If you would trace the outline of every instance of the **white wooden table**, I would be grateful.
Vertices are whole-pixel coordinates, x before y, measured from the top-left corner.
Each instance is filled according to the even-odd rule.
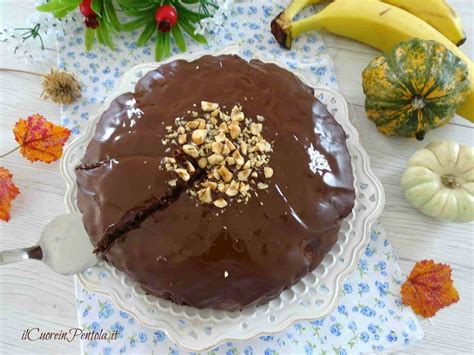
[[[325,40],[334,61],[341,90],[353,108],[354,120],[364,146],[371,158],[373,170],[382,182],[386,193],[386,205],[381,219],[398,254],[403,271],[408,273],[416,261],[429,258],[452,265],[455,284],[460,294],[460,302],[442,311],[430,321],[421,321],[426,335],[425,339],[410,349],[410,353],[472,353],[474,349],[474,263],[474,225],[441,223],[422,215],[409,206],[401,193],[399,181],[409,155],[429,142],[438,139],[452,139],[465,144],[474,145],[474,126],[461,118],[455,118],[447,127],[431,132],[423,142],[402,138],[387,138],[378,133],[364,115],[364,97],[361,87],[361,71],[378,52],[368,47],[340,37],[325,35]],[[39,262],[24,262],[0,267],[0,353],[8,354],[25,353],[80,353],[79,341],[71,343],[55,341],[33,342],[20,340],[24,329],[35,327],[50,331],[77,327],[73,277],[58,276]],[[57,162],[49,165],[29,162],[16,152],[0,161],[0,165],[10,169],[21,192],[13,203],[12,218],[9,223],[0,223],[0,250],[27,246],[35,244],[45,223],[54,216],[64,212],[63,200],[64,186]],[[11,130],[18,118],[38,112],[59,123],[59,106],[40,100],[41,86],[40,75],[56,64],[55,48],[47,48],[49,55],[43,64],[22,63],[0,42],[0,152],[5,152],[16,146]],[[34,11],[34,0],[0,0],[0,28],[23,27],[25,18]],[[473,0],[449,0],[463,18],[469,40],[463,46],[464,51],[473,59]]]

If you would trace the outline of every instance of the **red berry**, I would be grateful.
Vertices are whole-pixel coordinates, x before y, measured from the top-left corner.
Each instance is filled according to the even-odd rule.
[[[169,32],[173,26],[177,23],[178,18],[176,9],[171,5],[163,5],[157,9],[155,16],[155,20],[157,24],[158,28],[161,32]]]
[[[91,4],[92,0],[82,0],[79,6],[80,11],[83,16],[87,18],[95,16],[93,17],[97,16],[96,15],[91,6]]]
[[[89,28],[96,29],[99,25],[99,21],[98,23],[96,15],[95,15],[92,16],[86,17],[84,21],[85,26]]]

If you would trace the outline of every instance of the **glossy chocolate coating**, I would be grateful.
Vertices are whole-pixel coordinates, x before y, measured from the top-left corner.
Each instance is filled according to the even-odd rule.
[[[166,194],[169,188],[166,182],[175,177],[159,168],[161,159],[169,154],[161,141],[165,134],[165,126],[173,125],[175,118],[184,114],[202,100],[216,102],[230,110],[236,103],[240,103],[247,117],[265,116],[263,136],[275,145],[269,164],[274,170],[268,189],[251,198],[247,204],[233,202],[223,211],[213,206],[198,204],[196,199],[184,193],[166,208],[157,212],[114,242],[104,258],[141,284],[146,291],[174,302],[200,308],[235,310],[254,304],[261,304],[276,296],[317,266],[336,241],[342,219],[351,213],[355,197],[351,161],[347,150],[345,133],[326,109],[313,95],[313,91],[289,72],[277,66],[254,60],[249,63],[236,56],[205,56],[193,62],[174,61],[146,74],[137,84],[134,93],[126,93],[115,99],[100,120],[94,137],[88,146],[83,163],[104,161],[96,167],[77,170],[78,191],[78,205],[84,216],[84,224],[95,246],[108,227],[116,223],[129,211]],[[140,117],[129,113],[132,98],[143,112]],[[318,165],[313,158],[319,153]]]

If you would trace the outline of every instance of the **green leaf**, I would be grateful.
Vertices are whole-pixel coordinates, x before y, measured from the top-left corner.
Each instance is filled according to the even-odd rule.
[[[182,19],[178,20],[178,25],[192,38],[197,42],[203,44],[207,44],[207,41],[205,37],[199,34],[195,34],[194,32],[195,30],[194,26],[190,24],[187,20],[180,18]]]
[[[146,15],[131,21],[122,25],[123,29],[128,32],[131,32],[143,26],[150,21],[152,18],[154,22],[154,16],[150,18],[150,15]]]
[[[102,1],[100,0],[92,0],[91,3],[91,7],[92,9],[99,18],[102,17]]]
[[[39,11],[46,12],[50,12],[59,10],[65,7],[68,7],[63,4],[61,4],[58,0],[54,1],[54,0],[52,1],[38,6],[35,8]]]
[[[132,10],[138,10],[153,9],[154,12],[159,6],[161,6],[164,1],[165,0],[151,0],[147,1],[127,0],[116,0],[119,4],[125,11]]]
[[[104,40],[102,31],[100,29],[100,23],[98,28],[94,30],[96,33],[98,42],[101,44],[105,44],[105,41]]]
[[[157,39],[156,37],[155,53],[155,57],[156,61],[160,61],[162,58],[164,54],[164,48],[163,50],[164,41],[164,37],[162,32],[158,32]]]
[[[76,9],[76,5],[70,5],[67,7],[63,8],[59,10],[54,11],[53,13],[56,18],[62,18],[68,14]]]
[[[93,46],[96,30],[95,30],[91,28],[86,28],[85,31],[84,39],[85,45],[86,50],[89,51]]]
[[[171,46],[170,44],[171,36],[170,32],[163,33],[164,35],[164,47],[163,45],[164,53],[165,57],[169,57],[171,54]]]
[[[99,34],[100,32],[102,36],[104,42],[109,48],[114,49],[114,45],[112,41],[110,36],[107,22],[103,19],[99,19],[99,26],[97,29]]]
[[[151,21],[146,25],[139,38],[137,41],[137,46],[142,46],[146,44],[146,43],[151,37],[155,31],[156,29],[156,25],[155,21]]]
[[[171,30],[176,44],[181,52],[184,52],[186,49],[186,43],[184,39],[183,35],[179,27],[180,26],[173,26]]]
[[[206,17],[206,15],[191,11],[182,5],[177,2],[173,5],[175,6],[177,11],[178,11],[179,16],[184,17],[189,20],[193,22],[197,22]]]
[[[200,0],[180,0],[184,3],[189,4],[194,4],[200,2]]]
[[[113,5],[112,0],[104,0],[104,12],[107,20],[115,31],[120,32],[122,28],[121,22],[119,20],[116,13],[115,9]]]

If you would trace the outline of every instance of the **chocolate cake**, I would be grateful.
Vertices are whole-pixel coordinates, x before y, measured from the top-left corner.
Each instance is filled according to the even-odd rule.
[[[327,110],[314,96],[312,90],[291,73],[275,65],[253,60],[248,62],[235,55],[205,56],[192,62],[181,60],[162,65],[139,80],[133,93],[125,93],[116,98],[102,115],[81,164],[76,168],[79,208],[83,214],[84,225],[98,253],[141,285],[145,291],[183,305],[232,311],[267,302],[318,266],[336,241],[342,220],[351,213],[355,197],[352,168],[344,131]]]

